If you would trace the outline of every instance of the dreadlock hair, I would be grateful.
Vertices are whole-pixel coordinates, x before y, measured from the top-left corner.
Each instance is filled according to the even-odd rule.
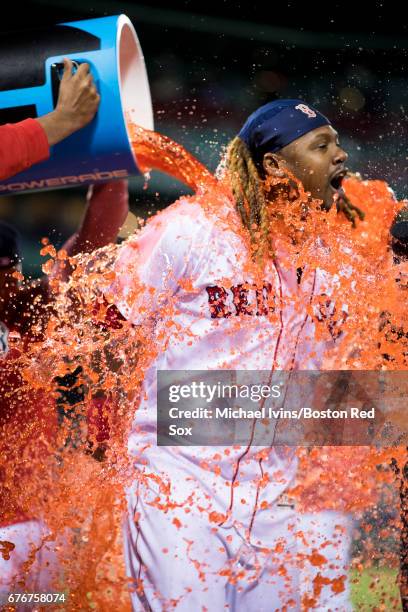
[[[360,220],[364,220],[365,214],[360,208],[352,204],[346,195],[342,187],[340,190],[340,194],[336,202],[337,212],[342,213],[355,229],[356,225],[356,218],[357,216]]]
[[[267,202],[264,189],[263,178],[260,173],[259,166],[254,160],[246,144],[240,137],[236,136],[230,143],[227,150],[226,166],[229,176],[230,184],[237,208],[244,226],[249,232],[252,245],[258,256],[264,255],[267,248],[270,244],[267,209]]]

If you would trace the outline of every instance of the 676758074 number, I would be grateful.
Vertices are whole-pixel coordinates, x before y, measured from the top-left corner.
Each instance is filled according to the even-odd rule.
[[[41,603],[39,604],[65,603],[66,599],[66,593],[9,593],[7,597],[7,603],[12,604],[20,604]]]

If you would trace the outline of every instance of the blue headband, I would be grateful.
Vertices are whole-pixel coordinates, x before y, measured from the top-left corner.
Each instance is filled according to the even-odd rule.
[[[292,99],[284,99],[274,101],[262,106],[249,116],[238,135],[247,145],[253,157],[259,157],[267,152],[276,152],[305,134],[321,126],[330,125],[330,121],[321,113],[300,100]]]

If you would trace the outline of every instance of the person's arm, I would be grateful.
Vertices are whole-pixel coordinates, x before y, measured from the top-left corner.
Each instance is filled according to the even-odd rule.
[[[11,177],[35,164],[45,160],[49,157],[49,146],[46,134],[44,130],[37,120],[33,119],[27,119],[19,123],[13,124],[8,124],[0,126],[0,180],[4,180]]]
[[[129,211],[128,196],[128,180],[121,180],[92,186],[88,189],[87,200],[87,208],[82,222],[78,230],[75,234],[70,249],[70,255],[75,255],[79,253],[89,253],[108,244],[116,242],[117,236],[126,219]]]
[[[81,253],[90,253],[99,248],[115,242],[119,232],[125,221],[129,211],[128,194],[128,184],[127,179],[91,186],[88,191],[87,198],[87,207],[82,221],[76,233],[69,238],[62,248],[67,254],[69,258]],[[66,282],[72,272],[72,267],[67,259],[62,265],[60,261],[56,263],[51,276]]]
[[[96,90],[92,77],[89,73],[89,66],[85,63],[80,65],[76,73],[72,74],[73,64],[69,59],[64,59],[64,72],[61,82],[57,105],[54,111],[37,119],[30,118],[15,124],[7,124],[0,127],[0,180],[5,180],[41,161],[48,159],[51,147],[72,134],[86,125],[92,120],[96,112],[100,98]]]

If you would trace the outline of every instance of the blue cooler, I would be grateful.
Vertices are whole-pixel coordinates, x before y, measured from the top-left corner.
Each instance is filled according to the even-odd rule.
[[[9,179],[0,182],[0,195],[90,184],[140,174],[136,159],[132,152],[124,114],[136,123],[148,129],[153,129],[153,114],[149,86],[143,54],[134,28],[128,17],[120,15],[61,24],[40,31],[16,33],[4,36],[0,41],[0,124],[15,122],[30,117],[34,118],[51,112],[56,104],[63,67],[63,58],[67,57],[79,64],[84,62],[88,63],[101,99],[97,114],[91,123],[52,148],[49,160],[33,166]]]

